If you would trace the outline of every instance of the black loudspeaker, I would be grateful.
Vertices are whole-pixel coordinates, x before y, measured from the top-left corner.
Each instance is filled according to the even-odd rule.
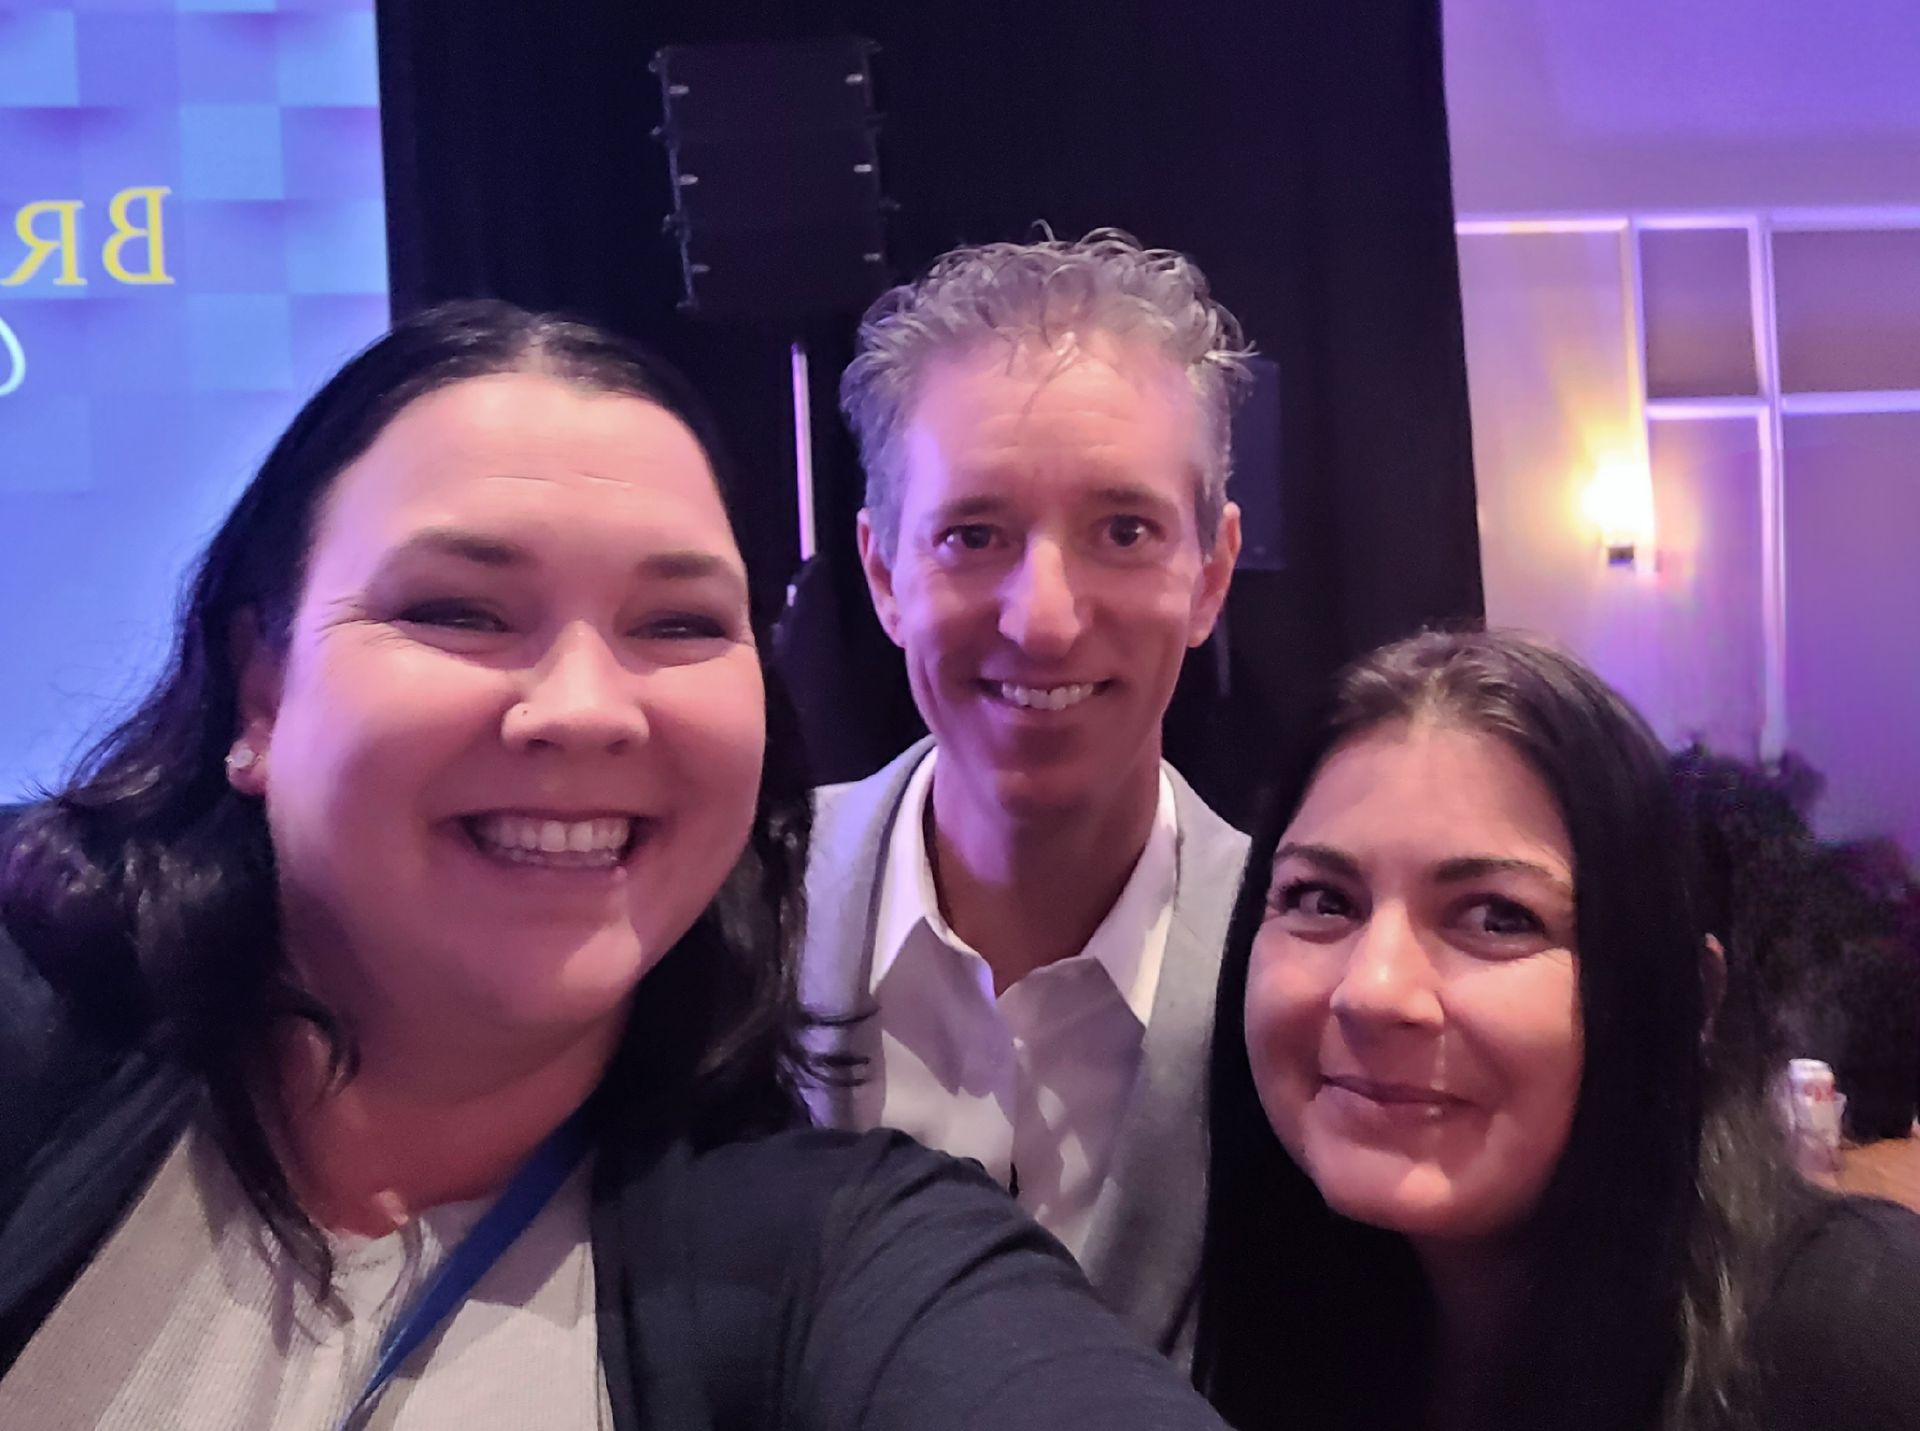
[[[662,88],[663,122],[656,134],[667,148],[674,203],[668,226],[680,247],[685,293],[682,308],[706,317],[793,321],[863,309],[889,282],[871,67],[872,43],[856,37],[809,41],[666,46],[651,64]]]
[[[1232,465],[1227,494],[1241,509],[1242,547],[1237,567],[1244,570],[1279,571],[1285,567],[1282,518],[1281,423],[1279,369],[1274,361],[1259,356],[1249,359],[1250,384],[1234,414],[1231,435]]]

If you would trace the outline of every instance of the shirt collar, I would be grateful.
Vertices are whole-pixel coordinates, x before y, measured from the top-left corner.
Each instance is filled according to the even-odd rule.
[[[933,747],[911,774],[900,803],[885,856],[881,908],[869,992],[876,991],[916,927],[924,921],[938,938],[958,950],[974,952],[953,932],[941,914],[925,839],[926,811],[939,749]]]
[[[1164,768],[1159,773],[1159,799],[1147,842],[1123,891],[1082,952],[1101,963],[1143,1028],[1149,1021],[1170,925],[1177,873],[1178,827],[1173,790]]]
[[[1078,957],[1091,957],[1102,967],[1143,1028],[1149,1020],[1169,928],[1177,875],[1178,823],[1173,787],[1163,767],[1159,772],[1158,802],[1147,842],[1123,890]],[[927,810],[938,753],[936,746],[912,773],[903,794],[887,849],[883,874],[883,891],[869,991],[876,992],[916,929],[923,921],[934,936],[955,950],[979,956],[948,924],[941,912],[926,843]]]

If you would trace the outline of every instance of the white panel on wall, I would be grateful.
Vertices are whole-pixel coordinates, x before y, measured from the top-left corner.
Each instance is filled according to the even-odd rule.
[[[1889,227],[1842,230],[1781,231],[1774,235],[1774,268],[1782,388],[1787,393],[1920,389],[1920,228]],[[1915,196],[1920,199],[1920,175],[1914,181]]]
[[[1541,633],[1581,655],[1640,708],[1662,737],[1673,744],[1700,737],[1731,753],[1756,754],[1762,722],[1764,646],[1761,629],[1760,415],[1644,425],[1624,229],[1608,232],[1468,232],[1459,241],[1488,620]],[[1644,572],[1607,566],[1581,500],[1598,464],[1611,458],[1652,463],[1657,550]]]
[[[1827,777],[1827,789],[1817,813],[1822,832],[1839,838],[1894,833],[1920,859],[1920,412],[1788,417],[1784,422],[1787,570],[1787,705],[1791,747]]]
[[[1747,230],[1743,228],[1655,228],[1641,233],[1641,266],[1647,346],[1647,392],[1653,397],[1689,397],[1757,394],[1759,384],[1751,307]]]
[[[1649,432],[1658,535],[1656,628],[1648,631],[1639,651],[1624,658],[1629,681],[1658,694],[1660,708],[1648,714],[1670,744],[1699,738],[1722,753],[1755,759],[1765,714],[1765,657],[1762,578],[1764,559],[1761,505],[1761,416],[1654,423]]]
[[[1576,645],[1594,628],[1611,590],[1598,567],[1598,551],[1581,511],[1582,489],[1598,462],[1622,453],[1638,455],[1643,441],[1633,384],[1619,232],[1466,235],[1459,241],[1486,604],[1490,621],[1538,630]]]

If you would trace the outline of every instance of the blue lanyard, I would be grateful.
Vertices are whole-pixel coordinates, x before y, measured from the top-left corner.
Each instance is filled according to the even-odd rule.
[[[351,1431],[372,1409],[394,1375],[417,1348],[429,1338],[546,1205],[575,1168],[589,1145],[584,1109],[576,1112],[542,1142],[492,1205],[442,1263],[381,1340],[379,1359],[358,1397],[339,1422],[338,1431]]]

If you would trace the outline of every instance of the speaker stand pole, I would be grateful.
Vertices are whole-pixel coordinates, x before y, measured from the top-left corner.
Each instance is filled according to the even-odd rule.
[[[809,361],[805,344],[796,340],[790,346],[790,364],[793,408],[799,554],[802,564],[811,559],[817,548],[814,496]]]

